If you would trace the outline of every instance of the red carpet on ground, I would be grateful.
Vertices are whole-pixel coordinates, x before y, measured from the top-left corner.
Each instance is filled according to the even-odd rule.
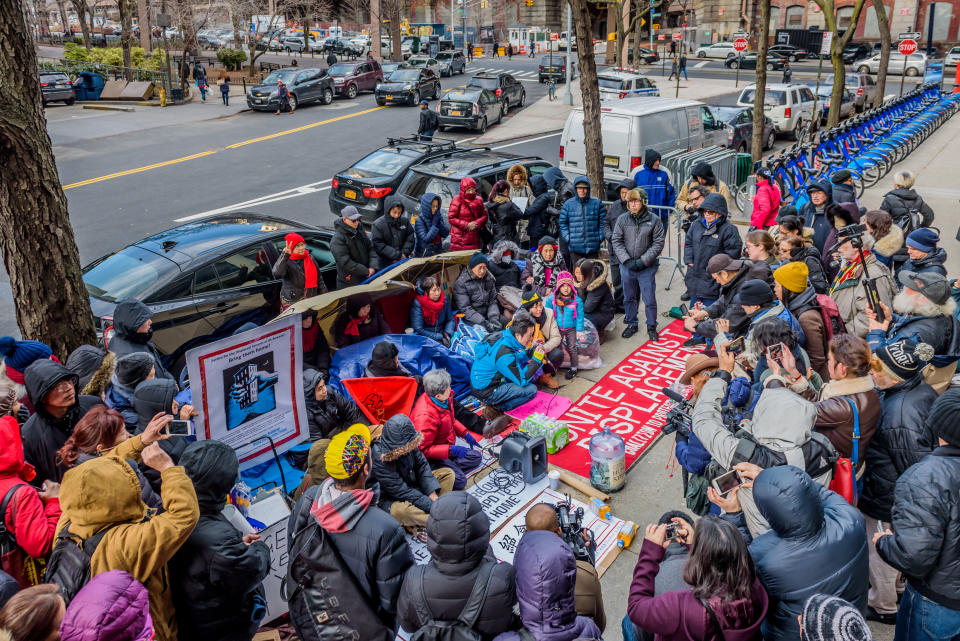
[[[660,331],[660,340],[656,342],[647,341],[630,353],[586,393],[578,399],[559,419],[569,424],[571,443],[556,454],[548,456],[550,463],[588,478],[590,467],[589,440],[591,436],[607,427],[624,438],[626,445],[626,465],[628,470],[659,435],[667,413],[673,403],[662,394],[661,390],[677,381],[683,372],[686,358],[700,349],[680,347],[690,336],[679,319]]]

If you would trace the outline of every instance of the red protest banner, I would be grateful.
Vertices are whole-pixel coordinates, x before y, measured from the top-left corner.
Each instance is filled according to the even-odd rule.
[[[559,419],[569,426],[570,444],[555,454],[548,456],[550,463],[589,478],[590,466],[589,441],[591,436],[607,427],[625,439],[626,447],[626,465],[628,470],[659,435],[667,413],[674,403],[662,394],[661,390],[677,381],[684,371],[687,357],[701,350],[694,348],[683,348],[681,344],[691,336],[677,319],[660,332],[659,342],[648,341],[633,351],[570,407]]]

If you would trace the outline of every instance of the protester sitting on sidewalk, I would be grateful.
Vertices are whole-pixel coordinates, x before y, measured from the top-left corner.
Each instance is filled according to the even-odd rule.
[[[888,212],[880,210],[868,211],[861,220],[866,226],[868,231],[874,239],[874,245],[873,252],[877,259],[893,272],[908,258],[904,242],[905,235],[898,225],[893,224],[893,220]]]
[[[125,422],[131,430],[135,430],[138,421],[136,412],[133,405],[133,397],[136,386],[143,381],[154,378],[154,363],[151,355],[143,352],[136,352],[122,357],[116,361],[116,369],[111,378],[111,382],[104,396],[104,402],[106,406],[122,414]]]
[[[607,241],[608,255],[617,309],[623,309],[623,293],[619,270],[619,262],[612,244],[614,229],[617,219],[620,215],[628,211],[627,197],[629,192],[637,188],[636,181],[631,178],[625,178],[619,185],[617,189],[618,200],[614,201],[609,207],[603,221],[603,229],[604,237]]]
[[[903,272],[912,273],[936,273],[944,276],[948,275],[944,266],[947,256],[943,248],[937,246],[940,240],[939,236],[933,229],[921,228],[910,233],[905,240],[906,249],[909,259],[898,269],[897,273]]]
[[[591,322],[597,330],[599,339],[602,345],[605,338],[605,329],[613,320],[616,310],[615,298],[607,279],[608,268],[605,262],[597,260],[582,259],[577,267],[580,272],[581,279],[577,284],[578,295],[583,302],[584,317]]]
[[[148,306],[136,299],[127,299],[117,304],[114,310],[113,319],[114,335],[109,339],[108,346],[109,350],[114,353],[117,359],[134,352],[144,352],[150,354],[154,360],[154,372],[156,378],[175,379],[164,367],[159,352],[151,341],[152,331],[152,311]]]
[[[728,211],[726,202],[721,194],[710,194],[703,201],[699,209],[701,216],[691,224],[686,234],[683,252],[683,260],[687,267],[685,281],[693,303],[700,302],[705,306],[711,305],[720,295],[720,287],[708,269],[708,264],[712,258],[722,253],[727,255],[732,259],[738,259],[742,252],[742,244],[739,233],[732,223],[727,220]]]
[[[530,256],[522,273],[521,277],[526,284],[534,286],[541,297],[545,298],[552,293],[556,285],[556,280],[561,272],[567,271],[567,265],[559,249],[556,239],[550,236],[543,236],[539,241],[537,251]]]
[[[416,237],[413,227],[404,214],[403,200],[396,194],[390,194],[385,199],[383,207],[385,212],[371,225],[371,241],[377,256],[380,269],[384,269],[398,261],[413,255]]]
[[[816,294],[828,294],[830,283],[820,253],[814,246],[805,244],[801,238],[794,236],[789,236],[781,239],[779,256],[782,260],[781,265],[792,263],[802,263],[807,267],[808,280]]]
[[[578,349],[578,338],[582,337],[584,325],[583,302],[579,297],[574,286],[573,276],[568,272],[562,272],[558,277],[556,290],[544,302],[545,307],[553,311],[565,350],[569,358],[569,369],[565,376],[566,380],[572,380],[578,373],[579,354]]]
[[[466,474],[477,468],[482,463],[482,454],[477,448],[478,442],[474,435],[454,417],[453,403],[450,373],[443,369],[434,369],[426,373],[423,378],[424,393],[418,398],[411,413],[411,420],[423,437],[418,447],[427,458],[432,469],[449,468],[455,475],[452,489],[463,489],[466,484]],[[469,446],[465,447],[456,444],[456,436],[463,438]]]
[[[325,372],[329,371],[330,363],[330,350],[326,336],[318,321],[318,310],[308,308],[301,313],[302,359],[304,368],[313,368]]]
[[[798,337],[798,342],[802,343],[804,338],[802,328],[797,321],[775,296],[773,291],[767,283],[758,279],[745,281],[733,301],[740,305],[749,320],[749,325],[738,333],[726,330],[726,321],[717,322],[718,332],[714,340],[715,345],[724,344],[741,336],[745,336],[744,353],[759,359],[763,354],[759,351],[754,334],[754,329],[767,319],[779,319],[788,324]]]
[[[695,305],[684,319],[685,330],[695,333],[693,337],[684,343],[685,348],[704,343],[706,338],[713,339],[717,334],[716,320],[723,319],[729,321],[729,327],[725,330],[739,336],[749,325],[749,319],[740,305],[734,299],[744,283],[756,277],[757,271],[751,261],[731,258],[729,254],[722,253],[710,258],[706,265],[705,271],[718,287],[718,296],[709,302],[697,301],[700,305]]]
[[[703,162],[698,162],[691,171],[691,178],[685,182],[676,198],[676,208],[685,209],[689,203],[690,198],[689,193],[691,187],[696,183],[723,197],[726,207],[724,212],[733,207],[734,202],[728,187],[723,181],[717,179],[710,164]]]
[[[960,626],[960,576],[956,570],[960,561],[960,516],[957,509],[960,500],[960,390],[950,389],[942,394],[933,405],[925,423],[937,439],[934,451],[906,470],[896,482],[893,500],[891,528],[882,533],[872,533],[872,542],[881,558],[906,577],[906,586],[897,616],[896,639],[925,640],[955,638]]]
[[[819,594],[815,594],[809,598],[804,606],[800,624],[802,641],[871,641],[873,637],[871,631],[859,610],[850,603],[840,598]]]
[[[418,283],[416,293],[409,312],[409,321],[414,333],[431,339],[448,347],[451,337],[455,331],[455,319],[449,303],[435,276],[424,276]]]
[[[606,214],[605,207],[600,199],[590,195],[591,183],[587,177],[582,176],[573,180],[577,196],[565,201],[560,211],[559,222],[561,239],[565,241],[571,264],[575,264],[581,257],[596,258],[603,238],[603,220]]]
[[[98,397],[78,395],[78,377],[60,363],[47,359],[36,361],[26,369],[24,375],[25,385],[35,412],[22,427],[24,458],[35,467],[37,474],[34,484],[38,486],[45,480],[60,482],[67,467],[56,459],[56,453],[64,444],[81,418],[94,406],[102,403]]]
[[[775,270],[773,274],[775,280],[774,291],[777,297],[796,319],[802,328],[805,339],[804,348],[809,356],[811,367],[827,382],[830,377],[827,365],[827,353],[828,347],[826,327],[823,318],[823,313],[817,300],[815,289],[809,283],[807,265],[803,262],[789,262]]]
[[[645,149],[643,165],[633,176],[635,183],[635,188],[643,190],[647,197],[647,204],[654,208],[655,214],[659,216],[666,227],[669,217],[669,211],[676,203],[676,194],[668,173],[660,168],[661,154],[654,149]]]
[[[526,285],[522,292],[522,307],[529,312],[534,322],[534,342],[542,341],[542,349],[546,355],[542,367],[543,373],[536,381],[552,389],[559,389],[559,384],[553,377],[558,371],[564,359],[564,353],[562,345],[562,336],[558,327],[553,309],[546,307],[544,301],[532,286]]]
[[[873,240],[869,234],[863,234],[862,239],[863,244],[862,255],[865,260],[861,261],[861,253],[851,242],[845,241],[837,248],[842,262],[839,270],[830,287],[829,294],[836,303],[847,331],[864,338],[868,334],[870,320],[867,294],[862,280],[868,276],[873,279],[879,295],[880,302],[889,307],[892,303],[896,289],[888,268],[878,261],[872,252]]]
[[[191,443],[179,459],[196,492],[200,515],[196,526],[169,563],[171,590],[175,604],[179,641],[247,641],[253,637],[265,612],[265,596],[262,583],[270,570],[271,558],[270,549],[257,534],[241,534],[222,512],[239,472],[239,462],[234,449],[220,441],[210,440]]]
[[[443,241],[450,233],[450,228],[440,210],[443,201],[439,196],[433,193],[426,193],[420,196],[420,213],[414,224],[414,229],[416,240],[414,256],[432,256],[443,252]]]
[[[334,322],[333,331],[338,347],[344,347],[358,343],[368,339],[391,333],[390,329],[378,307],[374,303],[371,294],[364,292],[348,297],[345,306],[338,314]]]
[[[407,571],[397,605],[397,622],[407,631],[420,629],[432,619],[441,622],[454,622],[464,611],[478,582],[487,585],[484,599],[470,628],[485,641],[518,626],[513,610],[517,602],[514,567],[509,563],[498,563],[491,551],[489,520],[478,500],[468,493],[455,491],[439,497],[432,507],[427,523],[427,547],[430,553],[430,560]]]
[[[285,237],[285,246],[272,269],[273,277],[281,279],[281,303],[285,308],[305,298],[309,298],[327,292],[326,286],[320,276],[315,263],[302,236],[294,232],[290,232]]]
[[[505,294],[503,287],[512,288],[509,294],[518,295],[521,288],[521,270],[514,260],[519,257],[520,248],[515,242],[508,240],[498,240],[492,249],[487,264],[487,268],[494,278],[501,304]]]
[[[535,321],[529,313],[518,309],[509,329],[488,335],[478,346],[471,372],[471,386],[474,395],[486,405],[485,412],[488,418],[494,418],[497,414],[511,410],[533,399],[537,391],[534,383],[546,357],[543,345],[535,344],[530,348],[535,331]]]
[[[617,218],[613,229],[612,252],[616,255],[624,291],[625,323],[621,338],[629,338],[637,333],[639,324],[638,315],[638,306],[641,296],[645,304],[645,319],[649,338],[653,341],[659,340],[657,328],[656,273],[659,267],[659,257],[665,245],[665,230],[661,218],[650,212],[647,207],[647,194],[638,189],[629,191],[627,198],[628,211]]]
[[[419,447],[423,440],[423,434],[418,432],[410,418],[403,414],[397,414],[386,421],[381,436],[373,442],[371,451],[373,475],[379,483],[381,492],[379,506],[390,513],[401,525],[408,527],[425,528],[432,506],[439,496],[452,491],[456,478],[455,472],[451,468],[441,467],[433,470]]]
[[[895,224],[899,226],[906,236],[919,227],[930,227],[934,221],[934,213],[932,209],[913,188],[916,178],[912,171],[904,170],[897,172],[894,176],[894,188],[885,195],[879,209],[889,212]]]
[[[59,629],[59,641],[152,641],[155,633],[149,610],[149,598],[146,588],[128,572],[120,570],[111,570],[93,577],[77,594],[66,608]]]
[[[334,232],[330,247],[337,268],[337,289],[360,284],[376,272],[378,261],[370,239],[360,222],[361,216],[355,206],[347,205],[341,212],[341,219],[334,222]]]
[[[326,385],[323,373],[313,369],[304,369],[303,374],[304,397],[309,429],[309,441],[314,442],[324,438],[328,439],[355,424],[368,422],[352,400]]]
[[[463,314],[462,321],[475,325],[481,325],[489,332],[495,332],[502,329],[503,325],[497,299],[496,283],[492,274],[488,273],[488,259],[484,254],[477,252],[470,257],[468,269],[462,270],[454,284],[453,291],[457,314]]]
[[[452,199],[448,212],[448,221],[451,228],[450,235],[450,251],[469,250],[481,250],[483,246],[481,231],[487,222],[487,214],[482,197],[478,194],[476,181],[470,177],[463,177],[460,182],[460,192]]]
[[[597,570],[588,560],[576,559],[576,575],[574,591],[575,610],[578,615],[592,619],[601,632],[606,628],[606,619],[603,601],[602,590]],[[525,517],[525,524],[526,532],[543,531],[554,533],[559,538],[562,534],[556,510],[553,505],[546,503],[537,503],[528,510]],[[549,537],[542,537],[549,541]]]

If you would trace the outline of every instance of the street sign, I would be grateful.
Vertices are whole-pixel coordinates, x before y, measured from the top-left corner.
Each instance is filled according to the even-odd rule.
[[[683,36],[682,37],[682,33],[673,33],[671,37],[673,41],[681,41]]]
[[[745,51],[748,47],[748,41],[744,38],[738,38],[733,41],[733,46],[736,52],[741,52]]]
[[[658,34],[657,38],[659,42],[665,40],[665,34]]]
[[[722,7],[718,9],[718,15],[724,15],[724,7],[723,9]]]
[[[749,34],[745,32],[737,32],[732,34],[733,39],[745,39],[749,38]]]
[[[553,41],[558,41],[560,35],[556,32],[551,32],[550,35],[550,40]]]
[[[832,30],[823,32],[821,44],[820,53],[821,56],[830,55],[831,51],[831,47],[833,35]]]
[[[917,40],[921,39],[922,34],[919,32],[903,32],[898,35],[898,40]]]
[[[898,49],[899,52],[904,55],[909,55],[916,52],[918,47],[917,42],[912,39],[904,39],[899,42]]]

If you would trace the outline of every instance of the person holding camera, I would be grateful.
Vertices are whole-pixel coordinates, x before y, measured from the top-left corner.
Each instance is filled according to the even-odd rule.
[[[889,269],[877,260],[872,251],[874,240],[869,234],[854,231],[852,235],[838,234],[838,243],[837,252],[841,259],[839,271],[830,287],[829,294],[836,303],[846,330],[862,338],[866,336],[869,330],[868,295],[864,283],[869,276],[876,288],[880,302],[889,307],[892,303],[896,289]]]
[[[706,271],[719,288],[719,296],[709,305],[698,300],[684,319],[684,328],[695,335],[682,345],[688,347],[695,346],[715,337],[718,331],[716,322],[721,319],[730,321],[726,330],[739,337],[749,325],[749,321],[740,304],[733,301],[743,284],[749,280],[761,277],[761,273],[751,261],[732,258],[728,253],[720,253],[710,258],[706,266]],[[762,262],[760,269],[769,272],[769,268]]]
[[[686,210],[690,203],[690,191],[694,186],[699,185],[707,189],[709,194],[718,194],[723,197],[727,208],[731,208],[734,203],[728,185],[716,177],[710,164],[705,162],[698,162],[692,169],[690,179],[685,182],[676,198],[676,207]]]

